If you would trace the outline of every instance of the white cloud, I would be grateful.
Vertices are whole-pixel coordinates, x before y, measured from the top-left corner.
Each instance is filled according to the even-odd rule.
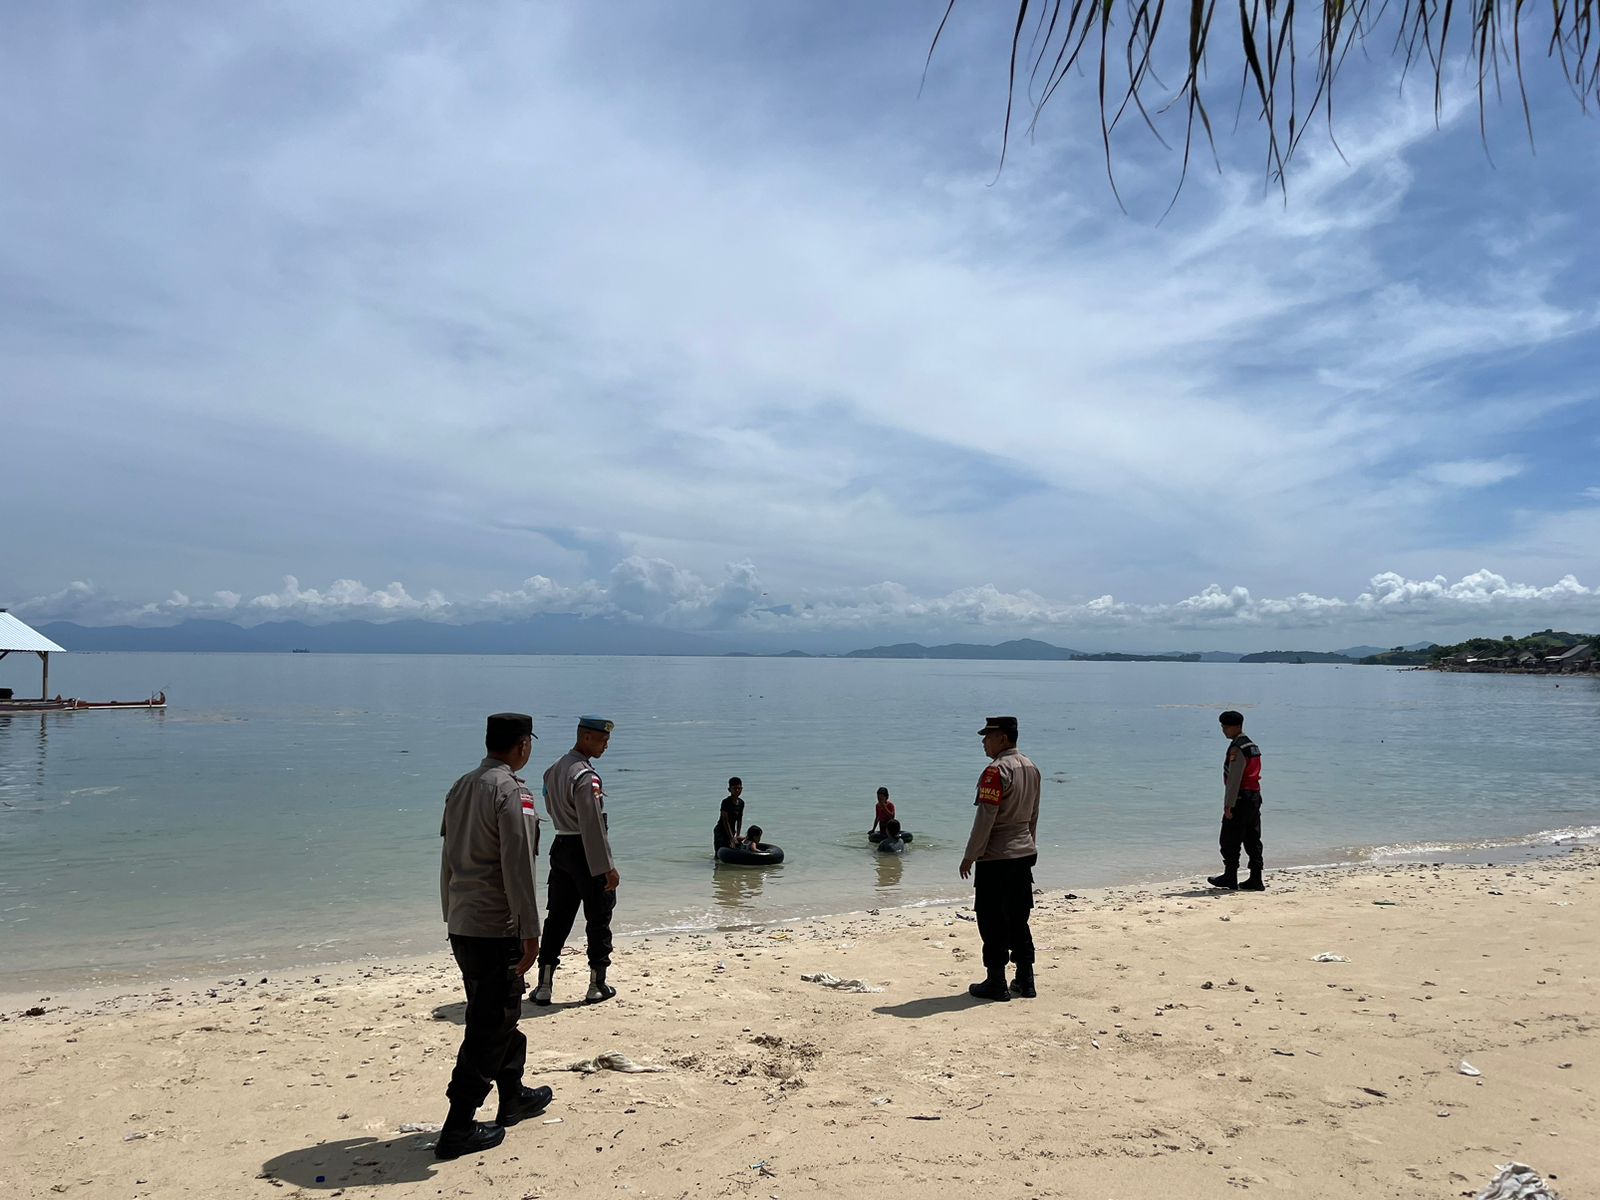
[[[1511,455],[1493,459],[1465,460],[1435,463],[1418,471],[1418,477],[1425,481],[1456,488],[1478,488],[1490,486],[1516,477],[1525,470],[1525,463]]]
[[[409,617],[455,624],[569,612],[666,628],[722,632],[733,644],[742,636],[881,634],[916,638],[966,635],[983,641],[1034,633],[1122,638],[1134,650],[1173,635],[1219,633],[1241,636],[1296,631],[1351,631],[1379,626],[1440,628],[1567,619],[1600,628],[1600,589],[1586,587],[1570,574],[1549,585],[1518,583],[1485,569],[1460,578],[1410,579],[1396,573],[1377,574],[1365,589],[1345,599],[1308,593],[1258,598],[1246,587],[1213,585],[1174,601],[1135,605],[1106,595],[1082,601],[1052,599],[1030,591],[1010,592],[988,585],[923,596],[898,583],[773,595],[764,590],[753,563],[728,564],[722,579],[708,581],[663,559],[632,558],[619,565],[608,579],[565,588],[537,576],[512,589],[451,600],[432,590],[417,600],[399,583],[372,590],[353,580],[339,580],[325,589],[303,588],[291,576],[278,592],[243,600],[230,591],[195,600],[178,593],[156,603],[126,603],[91,584],[81,582],[17,606],[24,618],[37,622],[68,619],[90,624],[163,624],[190,617],[223,618],[246,624],[294,618],[315,623],[342,619],[389,620]]]

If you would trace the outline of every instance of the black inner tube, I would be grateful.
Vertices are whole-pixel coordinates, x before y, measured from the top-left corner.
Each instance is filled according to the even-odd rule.
[[[764,843],[755,849],[729,846],[718,849],[716,855],[719,862],[735,865],[772,865],[784,862],[784,853],[781,847],[771,844]]]

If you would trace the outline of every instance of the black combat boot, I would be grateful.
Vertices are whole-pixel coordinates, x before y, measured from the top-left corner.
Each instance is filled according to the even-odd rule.
[[[968,990],[970,995],[976,998],[1007,1002],[1011,998],[1005,977],[1003,966],[990,970],[985,980],[981,982],[970,984]]]
[[[1259,891],[1265,891],[1265,885],[1261,868],[1252,868],[1248,877],[1244,882],[1238,884],[1238,890]]]
[[[617,992],[615,988],[608,985],[606,981],[606,968],[602,967],[598,968],[591,967],[591,974],[589,987],[584,1000],[584,1004],[594,1004],[608,1000],[616,996]]]
[[[549,1006],[552,1002],[553,978],[556,968],[556,964],[540,964],[538,981],[531,997],[533,1003],[538,1006]]]
[[[436,1158],[447,1160],[492,1149],[504,1140],[505,1130],[499,1125],[474,1122],[458,1128],[446,1128],[440,1135],[434,1149]]]
[[[1034,973],[1032,964],[1023,965],[1019,964],[1016,969],[1015,975],[1009,989],[1011,995],[1023,998],[1036,998],[1036,991]]]
[[[502,1090],[495,1123],[506,1128],[522,1120],[540,1115],[546,1110],[553,1098],[552,1089],[546,1086],[531,1088],[519,1084],[513,1091]]]
[[[1239,884],[1237,876],[1237,867],[1228,867],[1221,875],[1208,877],[1207,882],[1214,888],[1231,891],[1239,891]]]

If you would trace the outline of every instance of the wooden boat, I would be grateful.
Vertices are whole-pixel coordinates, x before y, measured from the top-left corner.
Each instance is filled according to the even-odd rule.
[[[168,705],[163,691],[158,696],[136,701],[93,701],[74,698],[62,698],[26,700],[16,699],[0,700],[0,714],[44,712],[92,711],[113,710],[163,710]]]

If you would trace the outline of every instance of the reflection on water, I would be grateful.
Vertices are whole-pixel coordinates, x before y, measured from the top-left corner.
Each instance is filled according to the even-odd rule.
[[[872,857],[876,860],[876,886],[879,891],[892,891],[898,889],[901,883],[904,867],[904,858],[902,854],[881,853],[875,850]]]
[[[46,762],[49,737],[49,714],[42,713],[0,714],[0,793],[4,792],[8,785],[21,785],[25,778],[31,774],[35,786],[43,787],[46,776]],[[36,735],[33,729],[34,721],[38,722]]]
[[[716,903],[721,907],[737,910],[750,908],[761,895],[769,871],[782,871],[782,865],[757,867],[732,865],[718,862],[713,871],[713,892]]]

